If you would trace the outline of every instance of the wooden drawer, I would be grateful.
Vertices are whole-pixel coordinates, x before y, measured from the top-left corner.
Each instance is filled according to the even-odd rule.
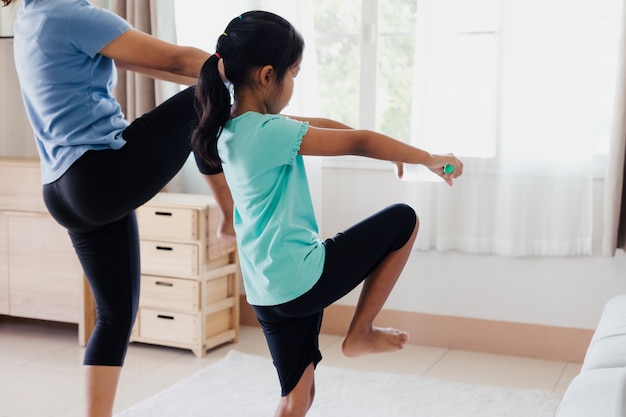
[[[137,216],[141,238],[151,238],[179,240],[200,240],[199,227],[199,210],[187,208],[178,208],[163,206],[144,205],[137,209]]]
[[[161,192],[143,206],[137,209],[140,237],[155,240],[197,240],[203,242],[204,257],[210,261],[220,258],[235,251],[236,247],[235,241],[218,238],[217,234],[220,223],[221,213],[214,198],[206,195]]]
[[[239,315],[239,269],[237,261],[236,245],[233,241],[216,238],[221,215],[214,198],[205,195],[189,194],[159,193],[143,206],[137,209],[140,239],[142,283],[139,312],[131,336],[131,341],[149,343],[190,349],[199,357],[203,357],[207,350],[224,343],[237,340]]]
[[[193,314],[181,313],[157,310],[146,308],[140,308],[138,322],[138,332],[140,340],[144,339],[158,341],[174,343],[178,345],[191,345],[197,342],[199,336],[199,314]]]
[[[196,312],[199,310],[200,292],[200,281],[152,276],[142,276],[140,303],[141,307],[150,307],[185,312]]]
[[[178,277],[197,277],[199,273],[199,248],[197,244],[190,244],[159,241],[141,240],[140,244],[142,272],[148,275],[152,275]]]

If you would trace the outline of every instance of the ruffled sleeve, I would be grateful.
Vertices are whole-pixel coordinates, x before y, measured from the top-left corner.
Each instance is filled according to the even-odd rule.
[[[272,166],[287,165],[293,165],[296,159],[304,136],[308,129],[308,122],[303,122],[291,119],[283,116],[276,115],[266,120],[261,126],[260,131],[260,143],[265,151],[264,153],[267,160]]]

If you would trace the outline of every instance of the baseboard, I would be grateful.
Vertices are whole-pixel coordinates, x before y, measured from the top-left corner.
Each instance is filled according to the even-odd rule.
[[[375,324],[382,327],[391,326],[410,332],[410,343],[414,344],[526,357],[577,363],[582,363],[594,330],[568,328],[447,316],[392,310],[382,310]],[[344,335],[354,312],[354,306],[333,305],[325,309],[322,333],[336,335]],[[258,326],[255,313],[242,295],[240,306],[240,322],[244,325]]]

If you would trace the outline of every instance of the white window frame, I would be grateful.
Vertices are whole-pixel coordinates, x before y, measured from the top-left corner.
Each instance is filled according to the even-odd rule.
[[[371,88],[378,84],[378,45],[380,37],[378,29],[378,20],[380,8],[380,0],[362,0],[361,17],[360,59],[359,124],[358,129],[376,130],[376,110],[377,88]],[[392,169],[389,162],[349,156],[323,158],[322,166],[330,168],[365,169],[386,170]],[[370,65],[373,61],[377,65]]]

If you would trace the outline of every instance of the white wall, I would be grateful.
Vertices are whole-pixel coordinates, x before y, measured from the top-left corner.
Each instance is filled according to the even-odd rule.
[[[595,328],[604,304],[612,296],[626,292],[626,255],[620,250],[614,258],[601,256],[562,258],[508,258],[492,256],[475,256],[458,253],[416,252],[412,256],[386,307],[393,309],[433,314],[564,327],[591,329]],[[325,168],[324,173],[323,229],[326,234],[339,230],[389,204],[403,201],[407,185],[395,179],[390,172]],[[595,181],[597,225],[601,224],[603,181]],[[354,305],[357,297],[351,295],[339,302]],[[455,183],[455,187],[462,187],[462,178]]]
[[[412,256],[386,306],[390,309],[431,314],[563,327],[594,329],[604,304],[609,298],[626,292],[626,256],[622,250],[614,257],[595,256],[572,258],[508,258],[492,256],[476,256],[457,253],[416,252]],[[326,237],[347,227],[389,204],[403,201],[407,185],[395,179],[389,171],[324,168],[322,172],[321,233]],[[207,188],[197,177],[193,164],[187,164],[185,178],[189,192],[207,192]],[[596,201],[597,225],[601,222],[602,181],[596,181]],[[355,305],[357,296],[356,292],[339,301],[340,304]],[[462,178],[455,186],[462,186]]]

